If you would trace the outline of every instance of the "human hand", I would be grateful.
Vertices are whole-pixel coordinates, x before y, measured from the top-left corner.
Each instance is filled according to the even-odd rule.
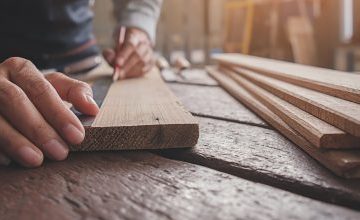
[[[116,38],[116,45],[115,49],[105,49],[102,54],[109,64],[115,68],[119,68],[118,76],[114,76],[115,79],[122,79],[127,78],[138,77],[143,75],[149,71],[153,67],[154,63],[153,51],[152,46],[150,40],[145,32],[139,29],[135,28],[126,28],[124,37],[123,42],[119,41],[120,30]]]
[[[89,85],[83,82],[72,79],[60,73],[53,73],[45,76],[28,60],[22,58],[12,57],[0,64],[0,153],[26,167],[36,167],[41,165],[43,160],[44,155],[53,160],[62,160],[66,158],[69,150],[68,144],[78,144],[82,142],[85,135],[85,131],[81,123],[78,119],[63,102],[62,100],[72,103],[75,108],[85,114],[92,115],[96,115],[99,109],[92,97],[92,91]]]

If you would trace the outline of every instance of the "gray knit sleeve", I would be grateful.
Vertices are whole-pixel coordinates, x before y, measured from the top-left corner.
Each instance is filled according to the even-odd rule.
[[[119,25],[127,27],[135,27],[144,30],[148,35],[152,42],[155,42],[155,36],[157,23],[161,10],[162,0],[114,0],[115,14],[118,21]]]

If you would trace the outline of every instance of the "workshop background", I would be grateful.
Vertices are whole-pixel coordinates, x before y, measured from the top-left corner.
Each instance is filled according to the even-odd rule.
[[[356,0],[198,0],[194,1],[188,0],[164,0],[161,17],[159,21],[157,33],[156,50],[170,61],[179,56],[184,56],[195,66],[201,66],[211,63],[210,54],[222,52],[236,52],[323,67],[355,72],[360,70],[360,1]],[[95,16],[94,27],[100,46],[105,47],[112,44],[111,36],[115,23],[113,12],[112,0],[95,1]]]

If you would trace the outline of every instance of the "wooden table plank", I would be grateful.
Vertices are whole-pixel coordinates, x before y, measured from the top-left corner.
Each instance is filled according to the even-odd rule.
[[[266,219],[359,219],[360,213],[352,210],[316,201],[274,188],[245,180],[200,166],[169,160],[143,152],[122,153],[108,152],[106,153],[73,153],[67,161],[58,163],[47,163],[42,168],[32,170],[13,167],[0,169],[0,215],[2,219],[120,219]]]
[[[254,126],[202,118],[200,121],[200,138],[198,144],[195,148],[186,150],[182,149],[165,151],[161,154],[170,158],[182,160],[206,166],[241,177],[261,182],[281,188],[303,195],[321,200],[355,208],[360,209],[360,180],[347,180],[336,176],[314,160],[296,146],[275,131]]]
[[[180,100],[187,110],[196,115],[205,116],[210,116],[216,118],[221,118],[231,120],[235,120],[247,124],[251,124],[260,126],[265,127],[269,126],[261,119],[236,100],[225,92],[222,88],[218,87],[208,87],[188,85],[172,84],[167,84],[173,92]]]

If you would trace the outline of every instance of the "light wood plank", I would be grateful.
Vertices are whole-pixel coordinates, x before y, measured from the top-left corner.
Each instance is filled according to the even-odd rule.
[[[183,107],[162,80],[157,69],[154,69],[143,77],[125,80],[114,83],[111,85],[99,112],[91,126],[85,127],[86,131],[86,136],[84,142],[79,146],[74,146],[71,150],[109,150],[132,149],[149,149],[162,148],[185,147],[191,147],[196,144],[199,134],[198,124],[194,117],[187,111]]]
[[[336,174],[348,178],[360,178],[360,152],[352,150],[343,151],[335,150],[321,150],[314,146],[297,132],[290,127],[280,118],[255,98],[247,91],[241,87],[229,77],[213,68],[208,68],[208,72],[218,81],[221,86],[237,99],[256,113],[281,133],[292,141],[311,156]]]
[[[292,17],[288,18],[286,25],[289,39],[291,45],[294,58],[295,62],[300,64],[311,65],[315,66],[319,64],[318,63],[316,45],[314,37],[314,31],[310,19],[306,17],[302,17],[298,16],[299,17]]]
[[[358,103],[360,103],[360,75],[351,74],[344,72],[309,66],[262,58],[237,54],[221,54],[214,56],[214,59],[222,63],[241,66],[268,76],[294,84],[321,92],[347,100]]]
[[[345,100],[324,94],[319,92],[295,85],[259,74],[253,71],[236,67],[231,69],[261,87],[276,95],[282,99],[315,116],[330,124],[358,137],[360,136],[360,105],[356,103]]]
[[[285,101],[256,85],[232,71],[223,69],[222,71],[226,71],[229,76],[243,87],[267,107],[275,113],[291,127],[301,134],[316,147],[325,148],[360,148],[360,138],[350,135],[339,129],[323,121]]]

